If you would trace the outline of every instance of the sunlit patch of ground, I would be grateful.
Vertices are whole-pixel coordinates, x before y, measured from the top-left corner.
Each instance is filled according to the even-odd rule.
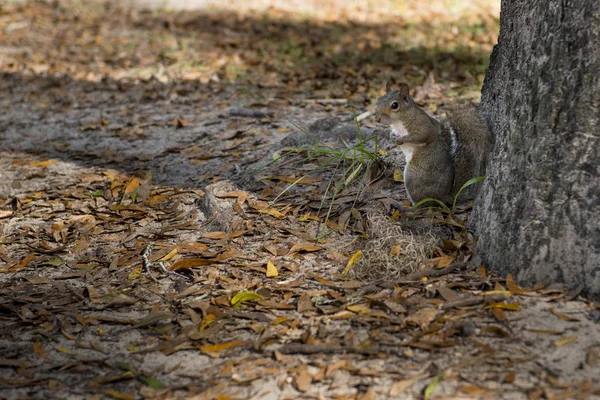
[[[98,82],[104,78],[136,80],[153,78],[163,82],[190,80],[204,83],[222,81],[253,86],[283,86],[320,96],[348,97],[363,102],[377,95],[382,81],[392,79],[418,85],[432,72],[435,80],[476,92],[481,85],[491,49],[497,39],[499,2],[489,0],[414,2],[397,1],[371,2],[293,2],[261,1],[239,2],[185,2],[141,1],[117,2],[65,0],[51,3],[12,3],[3,7],[0,16],[0,71],[26,74],[67,75],[71,78]]]

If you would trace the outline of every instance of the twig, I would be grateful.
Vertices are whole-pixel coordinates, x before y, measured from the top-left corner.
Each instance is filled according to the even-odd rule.
[[[499,293],[499,294],[484,295],[480,296],[475,296],[448,302],[444,303],[441,308],[446,309],[458,307],[462,307],[471,306],[477,305],[483,302],[500,302],[506,300],[507,296],[504,294]]]
[[[370,117],[370,116],[374,115],[374,113],[370,111],[367,111],[361,114],[356,117],[356,121],[359,122]]]
[[[251,109],[240,107],[231,107],[229,111],[231,116],[236,116],[254,118],[259,118],[272,117],[274,113],[271,111],[265,111],[261,110]]]
[[[306,99],[302,101],[305,103],[314,104],[316,103],[325,105],[330,104],[345,104],[349,101],[346,99]]]
[[[303,354],[307,355],[316,354],[333,354],[350,353],[366,355],[374,355],[379,353],[379,349],[360,349],[353,347],[346,347],[330,345],[316,345],[297,343],[291,343],[281,346],[278,351],[284,354]]]
[[[385,288],[392,288],[399,283],[403,284],[419,282],[420,279],[424,277],[438,277],[449,274],[457,269],[464,267],[469,263],[464,261],[462,262],[455,263],[441,269],[428,269],[419,271],[406,275],[402,281],[396,282],[383,282],[379,284],[380,287]]]
[[[438,277],[449,274],[455,270],[466,266],[469,262],[464,261],[462,262],[455,263],[441,269],[430,269],[418,271],[410,274],[405,277],[406,281],[416,280],[420,279],[424,277]]]

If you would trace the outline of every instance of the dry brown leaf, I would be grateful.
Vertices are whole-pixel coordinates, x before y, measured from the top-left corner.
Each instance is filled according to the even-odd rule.
[[[432,309],[421,309],[415,313],[410,315],[406,317],[405,321],[408,323],[412,323],[419,326],[423,330],[427,329],[430,323],[435,320],[440,313],[438,310]]]
[[[57,161],[58,160],[51,159],[50,160],[38,162],[35,162],[28,165],[31,167],[40,167],[44,168],[56,163]]]
[[[216,232],[208,232],[204,233],[201,235],[203,238],[214,239],[219,239],[217,240],[225,239],[229,238],[229,236],[226,232],[218,231]]]
[[[404,393],[416,382],[423,377],[415,377],[413,378],[412,378],[401,380],[392,384],[388,395],[392,398],[394,398]]]
[[[347,306],[347,308],[348,310],[361,315],[367,315],[372,311],[368,306],[364,305],[349,305],[351,306]]]
[[[0,219],[6,218],[11,216],[13,215],[13,211],[7,210],[0,210]]]
[[[502,309],[498,308],[492,308],[492,314],[497,321],[502,322],[506,321],[506,314]]]
[[[192,243],[181,243],[176,246],[178,252],[182,254],[186,254],[190,253],[191,254],[195,253],[200,254],[208,250],[208,246],[202,243],[190,242]]]
[[[310,389],[312,381],[312,377],[306,369],[303,369],[303,370],[297,373],[295,377],[293,382],[296,389],[301,392],[306,392]]]
[[[297,311],[301,313],[306,312],[304,311],[312,310],[316,309],[312,303],[311,296],[305,293],[298,299],[297,307]]]
[[[313,244],[315,243],[305,242],[301,242],[296,244],[289,250],[288,255],[289,255],[301,252],[315,252],[323,249],[323,247]]]
[[[27,267],[29,263],[35,259],[36,255],[32,253],[26,256],[20,261],[8,269],[10,271],[18,271],[23,269]]]
[[[481,330],[482,333],[486,333],[506,338],[506,337],[510,337],[510,333],[503,329],[497,326],[491,325],[489,326],[483,327]]]
[[[128,183],[125,189],[124,195],[125,194],[126,195],[131,194],[139,187],[141,182],[139,178],[135,177],[128,182]]]
[[[447,288],[449,287],[442,286],[438,288],[437,287],[438,292],[444,300],[449,301],[454,301],[458,299],[458,295],[451,289]]]
[[[264,209],[259,209],[258,212],[263,214],[267,214],[279,219],[281,219],[285,218],[285,214],[279,211],[272,208],[266,208]]]
[[[549,308],[548,311],[563,320],[571,322],[576,322],[580,320],[563,313],[561,313],[552,308]]]
[[[118,400],[135,400],[135,395],[133,394],[129,394],[118,392],[114,390],[104,390],[104,394],[110,397],[114,398]]]
[[[231,348],[237,347],[244,344],[244,342],[239,340],[236,340],[223,343],[212,345],[207,345],[200,348],[201,352],[209,355],[213,357],[220,357],[220,353]]]
[[[341,360],[331,364],[327,365],[325,376],[327,377],[331,376],[334,372],[341,368],[345,368],[348,364],[348,360]]]
[[[526,292],[528,291],[523,289],[518,285],[516,284],[513,278],[512,274],[508,274],[506,278],[506,284],[507,288],[511,293],[516,294],[521,294]]]
[[[570,336],[563,338],[554,342],[554,345],[557,346],[563,346],[572,342],[576,340],[577,338],[577,336]]]
[[[54,280],[48,278],[35,275],[29,275],[24,277],[26,280],[33,284],[46,284],[54,282]]]
[[[182,269],[187,269],[197,267],[207,266],[215,263],[215,259],[199,258],[190,258],[188,259],[183,259],[176,262],[168,268],[170,269],[168,270],[175,271]]]
[[[34,352],[38,358],[43,359],[48,359],[48,354],[47,350],[43,347],[43,345],[37,342],[35,342],[33,346]]]

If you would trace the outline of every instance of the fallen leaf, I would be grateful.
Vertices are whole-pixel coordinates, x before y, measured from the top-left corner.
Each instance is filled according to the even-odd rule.
[[[140,264],[137,265],[137,266],[132,269],[132,270],[128,275],[128,280],[136,280],[141,278],[141,275],[143,270],[143,266]]]
[[[60,352],[67,354],[73,355],[77,355],[78,354],[74,351],[70,349],[62,347],[57,347],[57,350]]]
[[[449,287],[442,286],[437,289],[439,294],[447,301],[454,301],[458,299],[458,295],[451,289],[447,288]]]
[[[527,291],[523,290],[520,286],[516,284],[513,278],[512,274],[508,274],[506,278],[506,285],[508,289],[508,290],[514,294],[521,294]]]
[[[13,212],[9,210],[0,210],[0,219],[1,219],[9,217],[13,215]]]
[[[285,218],[285,214],[281,213],[281,212],[276,210],[272,208],[266,208],[264,209],[259,209],[258,212],[261,213],[270,215],[276,218],[281,219]]]
[[[134,324],[131,328],[137,328],[149,326],[154,325],[160,321],[165,319],[169,319],[173,318],[174,314],[169,311],[160,311],[156,312],[151,312],[145,317]]]
[[[579,319],[575,318],[563,313],[561,313],[552,308],[549,308],[548,311],[549,311],[556,316],[566,321],[575,322],[579,321]]]
[[[56,160],[50,159],[50,160],[39,162],[35,162],[28,165],[31,167],[42,167],[44,168],[56,163],[58,161]]]
[[[346,275],[351,269],[360,259],[362,256],[362,252],[363,251],[359,250],[358,251],[354,253],[348,262],[342,273],[342,275]]]
[[[500,309],[512,311],[518,311],[520,310],[520,306],[518,302],[513,302],[515,303],[495,303],[485,306],[486,309]]]
[[[278,275],[278,271],[275,265],[270,261],[268,261],[267,265],[266,276],[269,277],[277,277]]]
[[[305,368],[304,370],[300,371],[295,377],[293,382],[296,389],[301,392],[307,392],[310,388],[312,382],[312,378],[309,373]]]
[[[564,332],[561,331],[549,330],[540,329],[528,328],[527,330],[532,332],[540,334],[555,335],[560,335]]]
[[[318,251],[323,249],[323,247],[314,244],[309,242],[301,242],[296,244],[289,250],[288,255],[301,252],[313,252]]]
[[[570,336],[563,338],[554,342],[554,345],[557,346],[563,346],[572,342],[576,340],[578,338],[575,336]]]
[[[47,359],[48,357],[48,353],[46,349],[40,343],[36,342],[35,342],[33,346],[34,352],[38,358],[43,359]]]
[[[214,239],[219,239],[219,240],[223,239],[227,239],[229,235],[225,232],[219,232],[221,231],[217,232],[208,232],[204,233],[201,235],[203,238]]]
[[[206,266],[216,263],[214,259],[200,258],[189,258],[187,259],[183,259],[176,262],[167,269],[172,271],[176,271],[182,269],[187,269],[195,267]]]
[[[185,254],[186,253],[202,253],[208,250],[209,247],[202,243],[192,242],[190,243],[182,243],[177,245],[176,247],[179,253]]]
[[[115,391],[116,390],[105,390],[104,393],[105,394],[110,397],[120,400],[135,400],[135,395],[131,394],[127,394]]]
[[[423,377],[413,377],[415,378],[406,379],[396,382],[391,386],[388,396],[394,398],[399,395],[405,392],[416,382]]]
[[[443,268],[446,267],[450,265],[455,261],[455,257],[447,256],[442,256],[444,257],[440,257],[437,261],[437,265],[439,268]]]
[[[166,255],[159,259],[159,261],[167,261],[174,257],[177,253],[178,252],[177,247],[175,247]]]
[[[239,346],[239,345],[244,343],[239,340],[236,340],[228,342],[212,345],[207,345],[200,348],[202,353],[207,354],[214,356],[218,356],[218,353],[222,352],[233,347]]]
[[[297,311],[301,313],[306,311],[309,310],[315,310],[316,308],[313,304],[310,295],[306,294],[302,294],[298,300],[297,307]]]
[[[403,171],[399,169],[395,169],[393,173],[393,180],[396,182],[404,183],[404,176]]]
[[[135,177],[130,180],[125,189],[124,195],[130,195],[139,187],[141,182],[139,178]]]
[[[231,306],[235,306],[242,303],[253,300],[259,300],[264,298],[260,295],[254,292],[243,291],[236,294],[231,300]]]
[[[430,323],[436,319],[439,314],[439,311],[432,309],[421,309],[415,313],[407,316],[405,320],[407,323],[410,322],[419,326],[423,330],[427,329]]]
[[[27,267],[29,263],[35,259],[36,258],[35,254],[31,253],[23,258],[23,259],[8,269],[10,271],[18,271],[23,269]]]
[[[26,280],[33,284],[45,284],[55,282],[51,279],[39,276],[34,275],[25,276],[25,278]]]
[[[350,311],[357,313],[361,315],[366,315],[370,313],[372,311],[371,310],[368,306],[364,305],[351,305],[346,308]]]

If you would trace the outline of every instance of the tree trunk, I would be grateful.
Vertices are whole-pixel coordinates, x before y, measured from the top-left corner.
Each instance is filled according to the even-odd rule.
[[[496,140],[493,157],[472,217],[472,223],[479,236],[478,251],[490,269],[504,274],[511,273],[524,285],[564,282],[570,287],[581,287],[587,295],[600,299],[600,0],[555,0],[533,1],[502,0],[499,41],[492,54],[482,92],[482,109],[489,121]]]

